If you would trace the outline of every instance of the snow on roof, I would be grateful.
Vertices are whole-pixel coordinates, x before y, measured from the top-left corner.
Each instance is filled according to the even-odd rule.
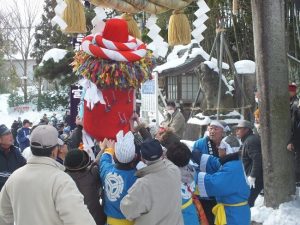
[[[194,116],[187,121],[188,124],[194,124],[202,126],[210,124],[210,123],[212,120],[216,120],[217,115],[206,116],[201,113],[199,113]],[[230,112],[227,114],[220,114],[221,120],[225,122],[229,125],[236,124],[241,120],[245,119],[244,118],[240,113],[234,110],[235,111]]]
[[[240,60],[242,61],[238,61],[234,63],[235,66],[238,74],[255,74],[255,62],[254,62],[250,60]]]
[[[194,58],[199,55],[203,57],[206,60],[210,59],[209,58],[209,54],[205,52],[201,46],[197,48],[193,48],[191,52],[189,52],[189,50],[193,44],[198,43],[196,40],[192,40],[191,44],[185,45],[180,45],[174,46],[173,50],[172,51],[168,56],[167,58],[167,62],[161,65],[154,68],[154,71],[161,73],[165,70],[177,67],[185,63],[188,58]],[[229,70],[229,65],[225,63],[222,63],[223,69]],[[178,54],[181,50],[183,50],[186,49],[186,51],[180,58]],[[213,58],[212,57],[211,62],[217,65],[217,59]]]
[[[39,65],[39,66],[43,66],[43,62],[44,62],[52,58],[54,61],[55,62],[59,62],[60,60],[64,58],[67,53],[67,50],[63,49],[54,48],[49,50],[44,54],[42,61]]]

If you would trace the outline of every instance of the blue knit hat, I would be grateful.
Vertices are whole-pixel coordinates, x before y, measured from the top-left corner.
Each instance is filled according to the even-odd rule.
[[[148,161],[154,161],[160,158],[161,157],[163,152],[162,147],[159,141],[155,139],[150,139],[141,144],[141,154],[142,158]]]
[[[2,124],[1,126],[0,124],[0,136],[6,135],[7,134],[11,132],[10,129],[7,128],[6,125]]]

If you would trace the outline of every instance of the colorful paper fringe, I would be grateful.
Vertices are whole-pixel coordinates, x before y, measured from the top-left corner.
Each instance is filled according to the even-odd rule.
[[[82,76],[96,84],[98,88],[111,88],[113,87],[118,89],[131,88],[139,88],[142,83],[151,78],[151,74],[155,64],[154,58],[149,50],[145,57],[139,61],[133,62],[121,62],[96,58],[87,54],[82,51],[77,51],[74,57],[74,61],[70,64],[73,66],[73,70],[78,76]]]

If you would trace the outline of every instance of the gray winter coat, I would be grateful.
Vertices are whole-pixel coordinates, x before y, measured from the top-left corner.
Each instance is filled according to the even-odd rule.
[[[128,220],[135,220],[135,225],[183,225],[183,221],[181,209],[181,176],[179,168],[167,159],[164,159],[138,170],[136,174],[139,178],[128,191],[128,194],[121,200],[121,211]]]
[[[185,130],[185,119],[183,115],[180,111],[179,109],[175,109],[177,110],[170,116],[169,114],[167,120],[163,121],[167,124],[167,126],[172,128],[173,129],[175,134],[180,138],[182,138]]]

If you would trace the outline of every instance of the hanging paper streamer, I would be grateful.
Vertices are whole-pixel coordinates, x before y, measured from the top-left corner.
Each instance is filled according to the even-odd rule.
[[[161,30],[159,26],[156,23],[157,19],[156,15],[151,15],[147,21],[146,26],[149,30],[148,34],[146,35],[149,36],[152,40],[152,42],[148,44],[147,48],[153,51],[153,54],[156,58],[160,56],[163,57],[165,57],[168,51],[168,43],[165,42],[163,38],[159,35],[160,30]]]
[[[65,30],[67,26],[67,24],[63,19],[63,13],[67,6],[67,4],[63,1],[65,0],[57,0],[57,5],[54,10],[56,15],[55,16],[51,21],[51,22],[53,26],[57,24],[61,29],[61,30]]]
[[[101,33],[101,35],[105,26],[104,18],[105,20],[107,17],[105,10],[100,6],[99,6],[94,9],[96,16],[92,19],[91,23],[92,22],[94,28],[91,31],[92,34]]]
[[[210,9],[204,0],[199,0],[197,3],[197,4],[199,8],[194,14],[195,14],[197,18],[193,23],[193,24],[195,27],[193,31],[192,30],[192,35],[196,41],[197,40],[200,43],[204,38],[202,35],[202,34],[207,28],[205,24],[204,23],[208,18],[209,17],[205,14],[210,11]]]
[[[94,83],[87,79],[83,79],[79,81],[80,86],[82,86],[83,87],[85,92],[84,97],[85,102],[86,100],[86,104],[89,109],[93,109],[95,104],[99,103],[98,102],[102,104],[106,104],[102,94],[101,90],[97,88],[97,87]]]

